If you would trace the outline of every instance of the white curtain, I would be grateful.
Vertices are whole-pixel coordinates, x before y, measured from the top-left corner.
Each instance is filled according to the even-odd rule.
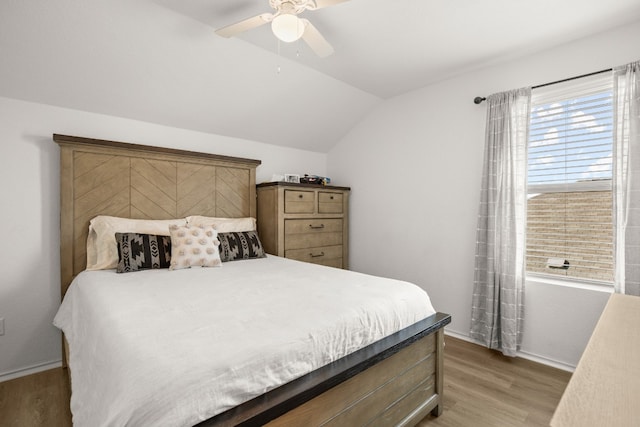
[[[640,61],[614,68],[614,145],[613,154],[614,176],[613,185],[615,234],[615,292],[640,296]]]
[[[514,357],[520,345],[523,313],[523,295],[525,275],[525,241],[527,186],[527,152],[531,89],[525,88],[491,95],[487,99],[487,116],[484,165],[478,221],[472,313],[471,338],[491,348],[500,350],[506,355]]]

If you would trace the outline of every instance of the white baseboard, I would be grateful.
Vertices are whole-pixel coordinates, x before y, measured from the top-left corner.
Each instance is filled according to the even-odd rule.
[[[467,335],[465,335],[461,333],[449,330],[445,328],[445,335],[451,336],[458,339],[472,343],[477,344],[479,344],[478,343],[474,341]]]
[[[538,355],[526,352],[521,351],[517,352],[517,357],[518,357],[565,371],[571,372],[575,372],[575,366],[571,365],[551,359]],[[451,336],[455,338],[475,344],[482,345],[471,338],[467,335],[462,334],[458,332],[447,330],[445,327],[445,335]]]
[[[0,382],[8,381],[14,379],[44,371],[61,367],[62,365],[61,359],[57,361],[39,364],[13,371],[4,373],[0,373]]]
[[[526,352],[520,351],[516,354],[521,358],[529,360],[568,372],[574,372],[576,367],[575,366],[541,356]]]

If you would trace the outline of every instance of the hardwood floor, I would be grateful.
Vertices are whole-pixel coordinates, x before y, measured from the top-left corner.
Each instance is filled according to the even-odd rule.
[[[0,383],[0,427],[66,427],[71,426],[71,414],[69,408],[70,389],[66,370],[58,368]]]
[[[547,426],[570,377],[569,373],[522,359],[504,357],[500,353],[451,337],[445,337],[445,374],[444,413],[439,417],[429,417],[420,423],[419,427],[456,426],[493,427]],[[70,392],[65,370],[60,368],[0,383],[0,427],[67,427],[71,425],[71,416],[68,406]]]
[[[445,336],[444,411],[440,417],[428,417],[420,423],[418,427],[456,427],[460,426],[493,427],[549,426],[550,420],[571,376],[571,373],[519,358],[509,358],[496,351],[450,337]]]

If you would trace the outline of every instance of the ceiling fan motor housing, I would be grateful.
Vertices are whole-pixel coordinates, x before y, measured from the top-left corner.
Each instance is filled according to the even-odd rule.
[[[269,5],[279,13],[283,13],[292,14],[296,15],[301,13],[307,9],[313,10],[317,8],[315,1],[311,0],[269,0]]]

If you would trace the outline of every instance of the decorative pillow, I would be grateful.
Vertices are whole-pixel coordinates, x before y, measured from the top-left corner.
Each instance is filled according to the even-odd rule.
[[[220,248],[219,248],[221,260],[223,262],[246,259],[257,258],[262,258],[266,256],[260,240],[256,231],[248,231],[246,232],[226,232],[218,233],[218,239],[220,243]]]
[[[119,260],[116,271],[119,273],[136,271],[148,269],[170,268],[171,250],[171,238],[168,236],[163,236],[134,233],[116,233],[115,237],[117,244],[118,254]]]
[[[167,220],[153,220],[133,219],[100,215],[94,218],[90,221],[89,232],[87,242],[87,270],[96,270],[116,268],[119,261],[118,256],[118,251],[115,236],[116,232],[125,233],[136,233],[169,236],[169,225],[186,225],[186,218]]]
[[[217,232],[212,226],[204,227],[174,226],[169,227],[171,238],[171,262],[170,269],[174,270],[193,267],[191,266],[212,267],[218,267],[222,265],[218,248],[219,244],[217,237]]]
[[[237,232],[252,231],[256,230],[256,221],[254,217],[232,218],[224,218],[200,216],[194,215],[186,218],[188,226],[212,226],[219,232]]]

